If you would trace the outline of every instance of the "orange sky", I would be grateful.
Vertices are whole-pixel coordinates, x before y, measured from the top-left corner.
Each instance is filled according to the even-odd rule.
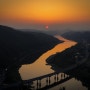
[[[9,23],[11,22],[18,23],[16,22],[25,23],[41,23],[45,24],[60,23],[68,23],[79,22],[83,23],[90,22],[90,0],[0,0],[0,23],[5,22]]]

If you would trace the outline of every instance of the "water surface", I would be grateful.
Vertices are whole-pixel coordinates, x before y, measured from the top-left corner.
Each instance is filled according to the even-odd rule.
[[[48,64],[46,63],[46,59],[50,56],[57,53],[58,52],[60,52],[66,49],[71,47],[72,46],[76,44],[76,42],[65,39],[59,36],[54,36],[60,40],[63,40],[64,42],[57,45],[52,49],[46,52],[41,56],[33,63],[32,64],[22,65],[22,66],[19,70],[19,72],[23,80],[31,79],[32,78],[43,75],[48,74],[54,72],[51,68],[51,66],[45,64]]]
[[[68,48],[70,48],[72,46],[76,45],[77,43],[73,41],[62,38],[64,37],[58,36],[54,36],[60,40],[63,40],[64,42],[57,45],[52,49],[46,52],[38,58],[35,62],[31,64],[23,65],[22,66],[19,70],[19,72],[22,78],[22,80],[26,80],[40,76],[48,74],[54,72],[54,70],[52,70],[50,65],[47,65],[46,60],[48,57],[59,52],[61,52]],[[81,82],[76,80],[77,79],[73,78],[67,81],[62,84],[58,85],[53,88],[49,89],[50,90],[59,90],[63,88],[65,88],[65,90],[87,90],[87,88],[83,86]],[[45,85],[45,80],[42,81],[43,85]],[[33,85],[36,87],[36,83],[35,81]],[[52,80],[51,81],[53,82],[53,78],[51,78]]]

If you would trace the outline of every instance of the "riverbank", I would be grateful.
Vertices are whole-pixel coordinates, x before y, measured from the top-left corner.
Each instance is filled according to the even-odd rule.
[[[66,73],[71,76],[76,78],[76,79],[81,81],[84,87],[85,86],[89,88],[88,90],[90,89],[90,47],[88,47],[88,51],[89,49],[88,54],[86,48],[85,49],[85,45],[83,45],[79,43],[79,44],[76,45],[72,47],[67,49],[60,53],[58,53],[52,56],[47,59],[47,63],[51,65],[53,70],[58,71],[60,70],[61,71]]]
[[[78,45],[72,46],[72,47],[65,50],[64,51],[51,56],[46,60],[48,64],[54,64],[60,67],[61,68],[66,68],[77,63],[78,63],[78,61],[85,57],[85,48],[84,50],[85,47],[80,44],[76,44]],[[52,58],[52,56],[53,56],[53,57]]]
[[[82,82],[82,85],[88,88],[88,90],[90,90],[90,53],[89,56],[86,62],[82,65],[72,70],[67,71],[66,73],[71,76],[74,77],[75,77],[75,79]]]
[[[50,65],[47,65],[46,60],[46,59],[52,55],[58,53],[56,52],[61,52],[68,48],[70,48],[70,47],[75,45],[76,43],[77,42],[70,41],[66,39],[65,40],[64,42],[57,45],[55,47],[48,51],[44,53],[42,53],[44,54],[40,56],[35,62],[31,64],[23,65],[22,66],[19,70],[19,74],[20,73],[23,80],[27,80],[33,78],[43,75],[54,72],[54,70],[52,70]],[[62,41],[62,38],[60,37],[57,38],[61,41]],[[31,73],[32,71],[32,75]]]

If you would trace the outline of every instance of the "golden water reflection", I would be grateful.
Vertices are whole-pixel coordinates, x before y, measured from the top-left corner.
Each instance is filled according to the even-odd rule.
[[[51,68],[51,66],[45,64],[48,64],[46,63],[46,59],[50,56],[58,52],[61,52],[66,49],[72,47],[70,46],[74,46],[76,43],[76,42],[69,40],[63,38],[63,37],[56,35],[58,36],[54,36],[60,40],[63,40],[64,42],[57,45],[52,49],[46,52],[37,59],[33,64],[23,65],[22,66],[19,70],[19,72],[23,80],[25,80],[33,78],[47,74],[54,72]]]
[[[77,81],[75,78],[73,78],[59,85],[56,86],[47,90],[61,90],[60,88],[64,87],[65,88],[65,90],[88,90],[86,87],[82,86],[82,83],[80,81]],[[63,89],[62,90],[63,90]]]

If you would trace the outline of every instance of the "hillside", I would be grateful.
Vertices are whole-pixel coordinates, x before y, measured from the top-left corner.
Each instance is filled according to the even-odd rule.
[[[75,31],[77,32],[73,31],[69,31],[71,32],[67,32],[63,34],[62,35],[62,36],[68,39],[75,40],[73,41],[81,42],[85,40],[90,43],[90,31],[81,31],[83,32]]]
[[[82,47],[82,44],[77,44],[77,45],[70,47],[72,48],[67,48],[67,49],[61,52],[54,55],[54,58],[49,59],[50,57],[47,59],[47,62],[50,64],[54,64],[60,67],[61,68],[67,68],[71,66],[72,65],[76,64],[76,58],[74,57],[78,56],[79,61],[80,60],[85,57],[85,49],[84,51],[85,47],[84,44]],[[78,55],[79,53],[79,57]]]
[[[76,63],[77,65],[77,67],[67,71],[68,72],[64,72],[67,73],[69,75],[82,82],[82,85],[88,88],[88,90],[90,90],[90,32],[88,31],[84,31],[86,32],[68,32],[63,34],[62,36],[68,39],[70,39],[78,42],[78,44],[74,46],[71,46],[73,47],[67,49],[60,53],[54,54],[56,55],[52,55],[54,56],[50,58],[50,57],[47,59],[47,63],[51,65],[52,65],[52,69],[56,71],[57,71],[57,69],[54,65],[58,66],[60,69],[66,69],[75,65]],[[80,66],[80,61],[81,63],[83,59],[84,60],[85,59],[87,60],[82,64]],[[88,58],[85,57],[88,55]],[[86,41],[83,43],[81,42]]]
[[[17,62],[18,64],[20,60],[20,63],[24,64],[27,63],[31,63],[35,61],[38,57],[46,51],[52,48],[57,44],[61,42],[60,41],[52,36],[37,32],[25,32],[21,31],[5,26],[0,25],[0,67],[5,68],[16,63]],[[25,59],[19,60],[24,57],[25,57]],[[28,56],[28,60],[27,58]]]

